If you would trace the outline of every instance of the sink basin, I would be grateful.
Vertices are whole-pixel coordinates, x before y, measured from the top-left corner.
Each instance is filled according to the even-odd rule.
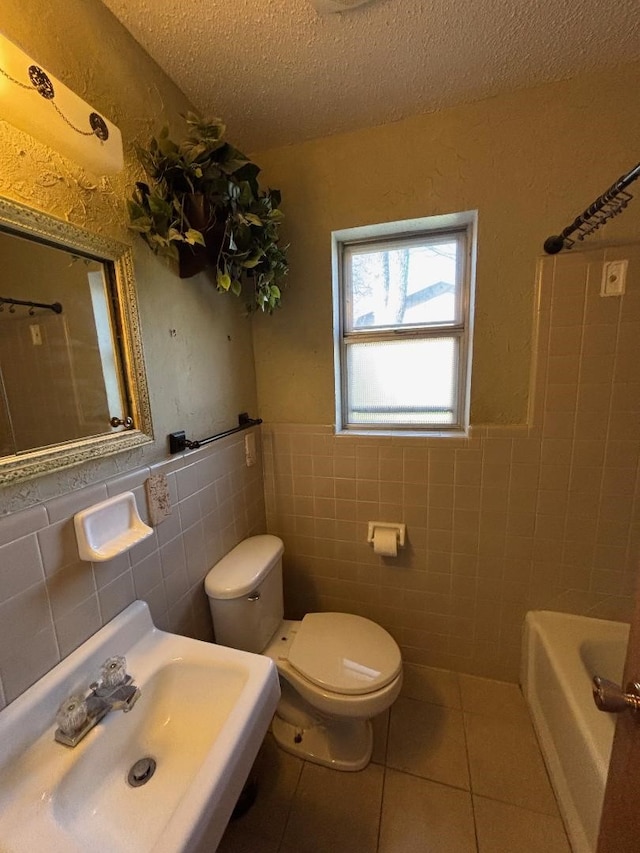
[[[160,631],[153,624],[146,603],[136,601],[0,713],[0,847],[4,853],[40,850],[79,853],[89,850],[170,853],[216,849],[277,705],[280,693],[276,669],[271,659]],[[85,691],[107,656],[125,654],[129,671],[142,693],[131,712],[112,711],[73,749],[53,741],[56,709],[70,693]],[[143,784],[133,787],[127,779],[134,763],[152,758],[156,769]]]

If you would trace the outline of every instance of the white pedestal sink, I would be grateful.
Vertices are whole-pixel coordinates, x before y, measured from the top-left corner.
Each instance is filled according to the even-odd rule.
[[[268,727],[280,695],[277,672],[271,659],[159,631],[152,623],[146,603],[136,601],[0,713],[0,847],[3,853],[31,853],[35,850],[65,853],[125,853],[190,853],[215,851]],[[114,655],[126,655],[128,671],[142,692],[131,712],[111,711],[74,749],[54,742],[55,715],[60,702],[72,693],[84,693],[105,659]],[[145,784],[133,788],[126,779],[132,766],[146,756],[156,761],[156,770]]]

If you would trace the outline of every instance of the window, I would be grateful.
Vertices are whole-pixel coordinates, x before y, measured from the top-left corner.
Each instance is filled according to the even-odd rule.
[[[336,312],[336,373],[337,427],[342,430],[425,431],[462,430],[467,423],[471,309],[471,260],[475,221],[475,214],[462,214],[451,217],[432,218],[441,226],[445,219],[450,227],[428,227],[431,220],[412,220],[410,229],[402,232],[403,222],[334,233],[334,277],[338,281],[333,293]]]

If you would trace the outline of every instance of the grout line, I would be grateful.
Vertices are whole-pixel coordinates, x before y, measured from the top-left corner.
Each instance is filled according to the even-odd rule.
[[[462,685],[458,673],[456,680],[458,684],[458,688],[460,693],[461,709],[466,762],[469,781],[469,794],[474,833],[475,845],[478,852],[480,848],[474,800],[473,781],[471,769],[471,763],[469,753],[469,745],[467,727],[467,721],[468,713],[463,707]]]
[[[381,839],[382,817],[383,808],[386,785],[387,768],[385,763],[382,767],[383,774],[382,783],[378,813],[378,824],[376,840],[376,853],[380,848]]]
[[[388,709],[384,754],[384,758],[382,766],[383,775],[378,818],[378,827],[376,843],[376,853],[379,851],[381,839],[382,815],[384,802],[384,798],[386,786],[387,766],[391,721],[391,717],[393,706]]]
[[[560,813],[552,813],[532,808],[528,806],[523,806],[513,802],[485,794],[474,794],[476,797],[509,806],[515,809],[519,809],[523,811],[538,815],[543,815],[547,817],[554,817],[558,819],[563,827],[564,829],[564,824]]]
[[[389,769],[407,776],[424,781],[460,792],[471,794],[472,792],[469,788],[465,788],[451,784],[451,783],[444,782],[432,777],[422,776],[416,773],[390,765],[384,769]]]
[[[278,851],[281,851],[283,846],[293,807],[300,785],[300,783],[304,769],[308,762],[302,760],[296,783],[291,795],[286,812],[286,817],[283,824],[282,834],[278,843]],[[274,745],[276,749],[281,750],[281,747],[276,743],[274,738]]]

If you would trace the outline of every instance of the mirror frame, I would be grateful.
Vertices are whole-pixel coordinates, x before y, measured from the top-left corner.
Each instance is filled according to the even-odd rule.
[[[16,483],[135,448],[153,442],[151,414],[144,359],[131,247],[114,239],[99,235],[12,200],[0,196],[0,227],[26,237],[106,262],[108,274],[115,293],[117,333],[120,343],[120,356],[130,411],[117,416],[131,415],[136,428],[73,440],[11,455],[0,457],[0,486]]]

